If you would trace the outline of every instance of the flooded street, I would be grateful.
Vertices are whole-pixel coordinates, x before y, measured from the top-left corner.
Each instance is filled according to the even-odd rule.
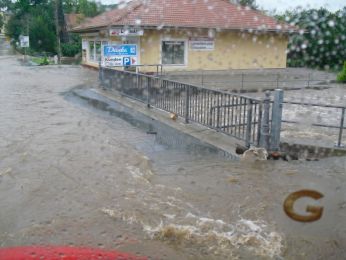
[[[148,134],[152,125],[149,119],[117,105],[118,113],[110,113],[70,94],[72,89],[96,87],[98,75],[96,71],[76,66],[23,66],[19,60],[23,56],[14,56],[3,50],[0,57],[0,120],[0,246],[31,245],[63,245],[86,246],[120,250],[148,256],[153,259],[342,259],[346,254],[346,157],[330,158],[314,162],[300,161],[282,161],[248,162],[236,160],[215,149],[155,122],[157,134]],[[297,211],[303,214],[307,205],[319,205],[324,207],[323,217],[318,221],[306,224],[293,221],[287,217],[282,208],[283,201],[291,193],[302,189],[310,189],[320,191],[325,196],[318,203],[307,198],[297,202]]]

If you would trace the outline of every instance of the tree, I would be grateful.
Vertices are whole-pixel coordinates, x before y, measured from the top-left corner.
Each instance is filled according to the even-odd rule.
[[[13,4],[11,0],[0,0],[0,9],[9,10],[11,8],[12,4]]]
[[[339,70],[342,66],[345,59],[346,61],[346,8],[333,13],[323,8],[318,9],[300,10],[291,11],[276,17],[280,20],[299,27],[302,33],[294,34],[290,37],[288,48],[288,65],[296,67],[306,66],[316,68]]]
[[[4,27],[4,19],[2,13],[0,13],[0,33],[2,30],[3,25]]]
[[[92,17],[97,15],[101,13],[104,9],[102,5],[99,5],[95,3],[97,2],[86,0],[62,0],[63,8],[66,13],[77,13],[85,15],[87,17]]]
[[[250,7],[252,9],[256,10],[258,9],[258,5],[256,4],[256,0],[235,0],[235,3],[240,5]]]
[[[18,42],[19,36],[22,35],[30,35],[30,49],[36,51],[55,52],[55,42],[54,31],[55,27],[54,22],[54,17],[53,6],[50,0],[18,0],[10,6],[11,15],[6,26],[6,33],[14,42]]]

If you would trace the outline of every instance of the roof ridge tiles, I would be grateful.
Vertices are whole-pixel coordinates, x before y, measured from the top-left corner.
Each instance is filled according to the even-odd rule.
[[[97,28],[113,26],[156,26],[159,28],[165,27],[186,28],[212,28],[219,29],[260,30],[277,31],[282,32],[297,31],[296,27],[278,22],[273,18],[260,11],[238,5],[225,0],[133,0],[120,9],[114,9],[95,17],[79,26],[71,30],[74,31],[85,31]]]

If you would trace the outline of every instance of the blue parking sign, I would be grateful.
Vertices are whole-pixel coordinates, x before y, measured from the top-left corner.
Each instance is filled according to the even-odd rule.
[[[123,57],[123,66],[130,66],[131,64],[131,58],[129,57]]]

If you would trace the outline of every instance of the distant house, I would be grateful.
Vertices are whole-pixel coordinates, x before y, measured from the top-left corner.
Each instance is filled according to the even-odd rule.
[[[216,70],[262,68],[286,68],[286,52],[289,34],[297,30],[296,28],[286,24],[280,24],[274,19],[260,12],[248,8],[233,4],[225,0],[148,0],[129,2],[125,7],[109,11],[84,22],[69,31],[82,34],[83,63],[92,66],[97,66],[99,61],[106,66],[118,65],[163,64],[165,70]]]
[[[70,31],[75,27],[79,26],[85,19],[85,16],[83,14],[71,13],[70,14],[66,14],[64,15],[66,26],[68,31]]]

